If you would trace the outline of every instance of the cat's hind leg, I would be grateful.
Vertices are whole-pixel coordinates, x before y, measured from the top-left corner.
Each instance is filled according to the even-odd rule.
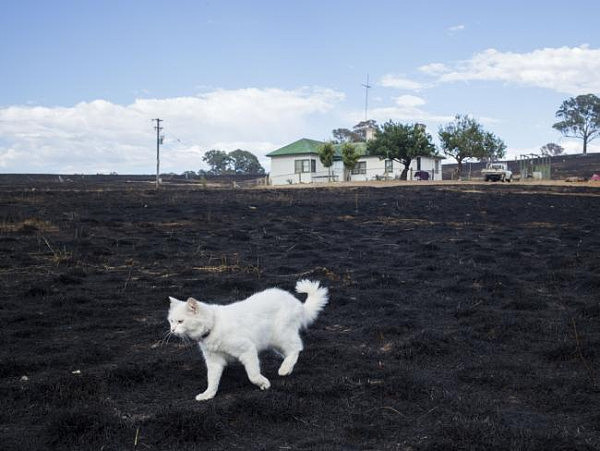
[[[297,335],[281,346],[282,351],[284,356],[284,359],[277,373],[281,376],[286,376],[292,373],[294,367],[297,362],[299,355],[303,348],[302,341],[300,337]]]
[[[250,349],[239,356],[239,360],[244,366],[248,376],[249,380],[254,384],[258,386],[261,390],[265,390],[270,388],[270,384],[269,380],[260,373],[260,369],[258,355],[256,349]]]

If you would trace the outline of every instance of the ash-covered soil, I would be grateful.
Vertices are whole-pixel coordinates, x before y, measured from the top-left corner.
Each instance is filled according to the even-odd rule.
[[[407,186],[388,188],[311,188],[300,190],[207,190],[182,187],[156,191],[137,186],[43,184],[0,189],[0,281],[2,289],[0,367],[0,441],[2,449],[114,449],[121,450],[252,449],[395,449],[418,450],[479,449],[600,449],[600,188],[503,185]],[[267,353],[261,356],[263,370],[273,387],[263,393],[248,381],[241,365],[227,367],[216,399],[200,403],[193,398],[206,387],[204,364],[196,347],[173,339],[165,341],[168,295],[227,304],[274,285],[291,291],[299,278],[319,279],[330,289],[330,304],[304,336],[306,346],[291,377],[278,377],[279,357]]]

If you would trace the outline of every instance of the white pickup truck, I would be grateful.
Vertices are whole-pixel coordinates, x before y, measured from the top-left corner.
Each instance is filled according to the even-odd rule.
[[[483,177],[485,181],[505,181],[510,182],[512,179],[512,171],[508,170],[506,163],[497,163],[489,163],[486,168],[481,171]]]

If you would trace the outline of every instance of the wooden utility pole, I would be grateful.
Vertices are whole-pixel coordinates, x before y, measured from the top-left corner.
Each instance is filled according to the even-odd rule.
[[[157,122],[155,128],[157,133],[156,140],[157,138],[156,145],[156,156],[157,160],[156,165],[156,189],[158,190],[160,182],[160,148],[161,140],[160,131],[164,128],[160,127],[160,123],[160,122],[164,121],[158,118],[152,120]]]

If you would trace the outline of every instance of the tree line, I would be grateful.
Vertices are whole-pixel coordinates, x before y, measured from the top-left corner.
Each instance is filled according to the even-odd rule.
[[[353,170],[361,156],[352,144],[367,141],[367,154],[399,162],[403,167],[401,178],[406,179],[412,160],[418,157],[430,157],[439,155],[430,135],[423,124],[406,124],[389,121],[380,126],[373,119],[357,123],[352,129],[338,128],[332,131],[333,139],[319,148],[319,157],[324,167],[331,169],[335,153],[334,144],[341,144],[341,155],[346,174]],[[506,144],[500,138],[490,131],[486,131],[480,123],[470,116],[457,114],[452,122],[438,128],[438,136],[442,153],[456,160],[459,176],[461,172],[463,161],[470,159],[482,161],[493,161],[505,157]],[[600,99],[592,93],[566,99],[555,113],[559,121],[552,126],[565,137],[581,139],[583,143],[583,154],[587,153],[588,144],[600,135]],[[239,149],[229,152],[214,149],[206,152],[202,159],[211,169],[199,170],[198,175],[218,175],[249,174],[264,175],[265,171],[255,155],[250,152]],[[561,155],[565,151],[559,144],[549,143],[540,148],[540,155],[552,156]],[[373,139],[367,140],[369,130],[374,132]]]
[[[253,153],[239,149],[232,151],[228,153],[224,151],[214,149],[206,152],[202,159],[210,168],[208,171],[203,170],[197,171],[201,175],[264,175],[265,171],[255,155]]]
[[[324,144],[319,150],[319,157],[324,167],[329,168],[333,165],[334,149],[334,144],[341,142],[341,155],[346,172],[351,171],[356,165],[360,156],[352,143],[365,141],[366,132],[357,132],[357,128],[360,130],[369,127],[374,128],[374,138],[367,141],[367,154],[384,159],[397,161],[403,167],[400,178],[406,180],[412,161],[419,157],[432,157],[438,154],[431,135],[427,133],[425,125],[417,123],[411,124],[396,123],[391,120],[382,125],[378,125],[373,121],[362,122],[355,126],[353,131],[342,129],[333,130],[335,140]],[[502,158],[506,147],[503,141],[490,132],[485,131],[481,125],[473,118],[457,115],[452,123],[440,128],[438,133],[442,150],[445,154],[454,157],[461,166],[463,159],[470,158],[487,159],[491,160]]]
[[[403,124],[390,121],[378,126],[374,120],[359,122],[352,130],[339,128],[332,131],[334,139],[319,148],[319,157],[324,167],[329,168],[333,165],[334,144],[342,144],[341,150],[344,167],[347,172],[353,170],[360,157],[352,143],[367,141],[367,153],[385,159],[397,161],[403,166],[401,179],[406,180],[412,160],[418,157],[431,157],[439,155],[430,135],[423,124]],[[480,161],[493,161],[505,157],[506,144],[493,133],[485,130],[479,122],[467,115],[456,115],[453,121],[439,128],[438,133],[441,150],[446,156],[456,159],[458,176],[461,175],[463,160],[476,159]],[[555,116],[560,120],[552,126],[566,137],[582,139],[583,143],[583,154],[587,153],[588,144],[600,134],[600,98],[592,94],[588,94],[566,99],[557,111]],[[547,156],[560,155],[564,150],[559,144],[549,143],[540,148],[540,154]],[[374,139],[366,141],[368,128],[374,129]]]

